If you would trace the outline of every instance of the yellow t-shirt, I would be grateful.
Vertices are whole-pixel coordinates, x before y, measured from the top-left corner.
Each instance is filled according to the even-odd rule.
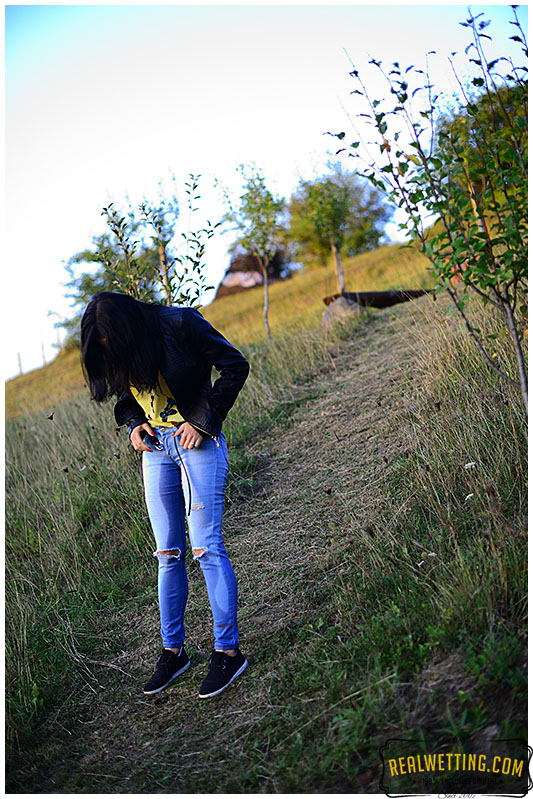
[[[185,421],[177,409],[175,401],[161,373],[159,373],[159,384],[161,389],[161,393],[153,392],[139,391],[131,385],[130,388],[135,399],[142,408],[148,421],[155,426],[164,426],[169,427],[173,426],[176,422],[180,423]]]

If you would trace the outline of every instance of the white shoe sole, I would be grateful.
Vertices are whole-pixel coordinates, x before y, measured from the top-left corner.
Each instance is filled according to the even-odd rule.
[[[198,694],[198,698],[208,698],[216,695],[220,693],[228,687],[244,670],[247,666],[248,662],[246,658],[242,665],[229,681],[229,682],[217,690],[213,692],[206,694]]]
[[[163,690],[177,677],[183,673],[189,668],[191,664],[190,659],[187,664],[179,670],[162,686],[154,690],[148,691],[143,690],[144,695],[150,695],[155,694]]]

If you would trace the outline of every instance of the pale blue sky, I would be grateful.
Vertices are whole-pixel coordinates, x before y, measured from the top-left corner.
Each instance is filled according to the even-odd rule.
[[[100,209],[112,200],[119,206],[128,192],[135,203],[155,194],[158,182],[175,173],[180,184],[189,172],[202,173],[202,212],[215,219],[224,211],[213,185],[215,177],[235,189],[235,166],[254,160],[264,171],[269,186],[288,199],[300,179],[321,171],[334,144],[324,131],[345,129],[348,123],[341,102],[349,111],[353,86],[344,47],[358,65],[366,63],[369,54],[385,61],[423,64],[427,50],[439,51],[432,74],[441,88],[452,93],[454,85],[445,60],[451,51],[463,52],[469,33],[458,24],[467,16],[465,5],[351,5],[211,5],[172,5],[6,6],[6,150],[7,264],[17,264],[24,284],[24,315],[14,306],[8,321],[12,346],[4,358],[4,377],[18,373],[17,351],[21,353],[23,371],[42,365],[42,344],[48,361],[53,357],[57,335],[47,311],[69,315],[69,304],[64,298],[64,262],[74,253],[89,246],[92,236],[105,231]],[[219,281],[228,265],[227,250],[232,237],[216,237],[207,253],[209,281]],[[496,4],[482,7],[493,22],[490,33],[501,42],[513,33],[508,6]],[[518,14],[525,25],[527,8],[521,6]]]

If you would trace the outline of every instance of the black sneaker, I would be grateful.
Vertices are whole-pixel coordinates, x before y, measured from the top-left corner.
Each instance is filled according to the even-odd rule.
[[[146,684],[143,690],[144,694],[154,694],[159,692],[169,685],[174,679],[188,669],[190,665],[190,661],[183,647],[182,646],[180,653],[176,654],[170,650],[164,649],[159,657],[154,674]]]
[[[244,670],[248,664],[247,660],[238,648],[235,656],[230,656],[225,653],[213,650],[211,656],[208,674],[201,686],[199,692],[199,697],[204,698],[211,697],[221,692],[237,678]]]

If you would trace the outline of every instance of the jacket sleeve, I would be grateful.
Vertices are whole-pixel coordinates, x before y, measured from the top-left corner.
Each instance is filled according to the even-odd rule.
[[[194,351],[199,360],[205,361],[213,365],[220,374],[212,387],[209,400],[211,406],[219,416],[221,421],[225,419],[247,378],[250,368],[248,362],[241,353],[194,308],[190,308],[184,319],[189,327]]]
[[[141,407],[134,398],[129,390],[119,397],[114,407],[114,415],[118,426],[127,425],[129,436],[134,427],[135,427],[148,421]]]

